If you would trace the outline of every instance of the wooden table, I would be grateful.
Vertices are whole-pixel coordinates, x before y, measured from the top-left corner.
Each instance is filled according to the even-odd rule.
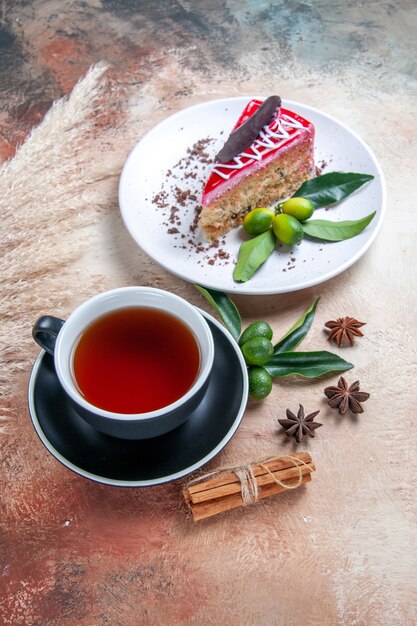
[[[110,487],[90,481],[62,466],[45,450],[33,430],[26,403],[27,380],[38,349],[33,344],[20,356],[22,367],[1,401],[11,417],[0,441],[1,486],[0,585],[0,620],[1,624],[116,626],[191,624],[408,626],[417,623],[415,395],[416,358],[415,149],[415,6],[407,0],[393,4],[346,2],[340,4],[267,2],[95,1],[64,3],[36,0],[31,3],[3,3],[0,10],[0,159],[8,159],[57,98],[69,93],[90,66],[103,59],[110,63],[109,83],[89,144],[91,168],[96,168],[89,190],[95,203],[87,223],[80,223],[60,241],[43,240],[46,261],[58,245],[65,254],[78,245],[76,258],[70,258],[57,277],[53,262],[44,284],[27,282],[29,308],[20,307],[15,332],[28,337],[37,312],[65,316],[83,299],[105,289],[130,284],[148,284],[171,290],[212,313],[209,305],[191,285],[167,273],[138,248],[127,233],[118,212],[117,187],[121,166],[135,142],[159,121],[190,105],[219,97],[273,93],[314,106],[344,122],[370,145],[384,169],[388,188],[387,214],[381,232],[369,252],[348,271],[318,287],[280,296],[234,297],[246,325],[259,318],[268,321],[277,335],[287,329],[319,294],[322,300],[305,349],[327,349],[324,321],[348,314],[366,322],[365,335],[353,348],[333,349],[356,365],[345,377],[372,394],[361,417],[341,417],[327,406],[322,388],[337,381],[337,375],[310,383],[289,379],[276,383],[270,396],[262,403],[250,401],[236,436],[206,469],[294,452],[298,448],[279,431],[276,420],[300,403],[310,410],[320,408],[323,427],[301,447],[311,453],[318,469],[309,486],[195,525],[181,506],[180,481],[147,489]],[[2,278],[2,290],[13,284],[19,298],[18,276]],[[3,351],[2,376],[14,367]],[[57,220],[61,209],[57,184]],[[3,348],[11,338],[2,336]]]

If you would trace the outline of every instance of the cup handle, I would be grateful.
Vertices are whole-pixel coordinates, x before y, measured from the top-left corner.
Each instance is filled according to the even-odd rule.
[[[53,316],[41,316],[35,323],[32,329],[32,335],[37,344],[47,352],[52,355],[54,354],[55,345],[58,334],[64,323],[64,320]]]

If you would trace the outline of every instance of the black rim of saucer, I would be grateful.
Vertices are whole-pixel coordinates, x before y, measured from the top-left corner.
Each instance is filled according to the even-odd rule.
[[[96,431],[75,412],[62,390],[54,369],[53,357],[41,350],[32,370],[28,390],[30,416],[37,435],[50,453],[65,466],[76,473],[97,482],[109,485],[132,487],[153,486],[181,478],[193,472],[214,458],[232,438],[242,420],[248,397],[247,369],[238,345],[228,332],[218,321],[203,310],[198,309],[208,322],[213,334],[215,349],[214,365],[206,395],[201,404],[185,423],[163,436],[146,440],[126,440],[114,438]]]

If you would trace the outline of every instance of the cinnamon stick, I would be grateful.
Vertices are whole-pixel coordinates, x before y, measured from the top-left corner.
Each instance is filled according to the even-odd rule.
[[[241,493],[241,483],[237,480],[234,482],[223,485],[210,489],[197,492],[189,492],[190,501],[194,504],[219,498],[237,493]],[[280,481],[287,481],[294,477],[295,471],[297,477],[298,473],[294,465],[293,467],[284,469],[277,472],[272,471],[273,477],[270,473],[255,474],[257,485],[258,487],[264,487],[271,484],[277,484],[273,476]],[[315,470],[315,466],[311,463],[304,466],[300,466],[300,471],[303,476],[310,473]]]
[[[253,474],[257,477],[268,473],[264,466],[266,466],[270,472],[275,472],[282,469],[295,468],[295,464],[300,465],[312,463],[312,459],[309,453],[305,452],[300,452],[290,458],[288,457],[274,458],[265,462],[260,465],[255,463],[251,467]],[[223,486],[227,484],[241,484],[234,471],[230,470],[224,470],[215,476],[204,481],[193,484],[187,487],[190,494],[213,489],[219,486]]]
[[[189,507],[195,521],[207,518],[222,512],[245,505],[242,495],[242,482],[233,469],[226,469],[213,476],[209,474],[207,478],[196,483],[190,484],[183,489],[183,499]],[[253,478],[256,482],[256,500],[265,498],[309,482],[311,481],[311,473],[316,469],[309,454],[305,452],[301,452],[294,456],[270,459],[264,462],[252,464],[246,467],[251,470]]]
[[[199,521],[226,511],[241,507],[243,504],[242,498],[237,494],[223,498],[191,506],[191,512],[195,521]],[[268,497],[288,490],[286,488],[276,485],[269,485],[259,496],[260,499]],[[311,475],[307,474],[303,479],[300,486],[311,481]],[[298,478],[287,482],[290,484],[295,484],[298,482]]]

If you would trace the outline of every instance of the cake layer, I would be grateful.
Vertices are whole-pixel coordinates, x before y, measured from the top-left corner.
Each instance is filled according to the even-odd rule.
[[[261,130],[257,138],[251,146],[227,163],[216,163],[202,193],[202,205],[207,207],[215,198],[224,193],[243,178],[251,174],[268,162],[274,159],[279,152],[284,153],[303,140],[309,139],[313,147],[314,137],[314,127],[311,123],[292,111],[281,108],[271,122]],[[232,132],[246,121],[263,103],[259,100],[251,100],[243,111]]]
[[[259,168],[252,176],[247,177],[239,184],[234,186],[227,193],[220,196],[201,212],[199,223],[206,239],[211,240],[216,239],[241,224],[246,213],[252,209],[261,206],[268,206],[291,195],[300,187],[303,182],[314,175],[314,166],[310,157],[310,147],[306,144],[297,148],[291,155],[291,162],[276,158],[268,167]]]
[[[267,206],[292,194],[306,179],[315,175],[314,160],[314,125],[295,113],[283,108],[277,110],[269,124],[264,126],[251,146],[226,163],[215,163],[202,195],[202,208],[199,223],[204,235],[208,239],[216,238],[241,223],[245,214],[257,206]],[[245,122],[263,103],[259,100],[252,100],[246,106],[233,130]]]

